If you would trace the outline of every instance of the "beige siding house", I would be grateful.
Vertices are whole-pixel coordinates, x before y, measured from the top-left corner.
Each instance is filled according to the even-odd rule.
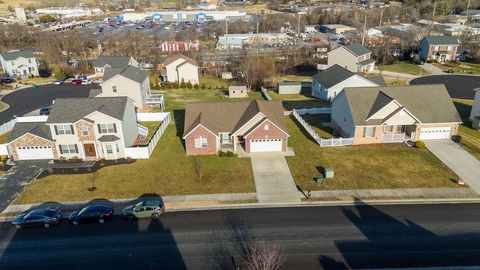
[[[480,130],[480,88],[478,88],[474,90],[475,92],[474,101],[471,112],[469,118],[472,122],[472,127],[475,129]]]
[[[247,88],[246,86],[229,86],[228,89],[229,97],[232,98],[241,98],[248,97]]]
[[[327,53],[328,55],[328,66],[332,66],[336,64],[354,73],[359,72],[370,72],[374,70],[375,66],[375,60],[371,59],[371,51],[365,47],[359,44],[350,44],[352,45],[343,46],[335,49]]]
[[[364,144],[381,143],[402,142],[406,140],[418,141],[423,140],[450,139],[452,135],[456,135],[459,125],[462,121],[451,100],[444,85],[418,85],[414,86],[388,87],[345,88],[333,101],[331,123],[333,128],[343,137],[354,138],[354,144]]]
[[[139,67],[138,63],[135,59],[131,57],[121,56],[99,56],[94,63],[94,65],[95,75],[99,76],[103,76],[106,68],[123,68],[128,66],[129,65],[136,67]]]
[[[178,55],[166,59],[163,65],[162,76],[164,81],[172,83],[180,83],[182,82],[194,84],[199,84],[199,69],[196,61],[192,59],[182,55]]]

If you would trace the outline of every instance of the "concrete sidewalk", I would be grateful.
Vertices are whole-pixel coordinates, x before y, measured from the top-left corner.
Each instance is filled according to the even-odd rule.
[[[421,67],[432,74],[430,75],[445,75],[446,73],[441,69],[429,63],[426,63]]]
[[[284,156],[277,153],[255,153],[251,155],[251,160],[257,194],[259,203],[275,203],[300,202],[300,196]]]
[[[447,166],[461,178],[476,192],[480,195],[480,161],[478,160],[451,140],[430,140],[425,142],[427,148],[438,158]]]

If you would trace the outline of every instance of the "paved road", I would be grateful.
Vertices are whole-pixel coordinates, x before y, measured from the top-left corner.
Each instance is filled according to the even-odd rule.
[[[271,245],[278,245],[286,255],[285,269],[325,269],[430,266],[480,265],[480,221],[479,206],[474,204],[440,205],[370,206],[334,207],[309,207],[205,211],[167,213],[161,217],[161,222],[145,221],[138,223],[129,223],[116,217],[102,225],[96,223],[84,224],[74,227],[65,222],[49,229],[35,228],[17,231],[5,222],[2,226],[0,236],[0,269],[207,269],[233,269],[242,262],[236,249],[239,242],[231,237],[233,233],[245,235]]]
[[[7,95],[2,98],[2,101],[8,104],[10,106],[7,110],[0,112],[0,124],[10,121],[15,116],[21,116],[40,108],[51,105],[53,100],[56,98],[79,97],[88,97],[90,89],[94,88],[98,88],[98,84],[85,85],[72,85],[66,84],[58,86],[53,85],[42,85],[35,89],[31,88],[22,89]]]
[[[473,156],[451,140],[429,140],[425,142],[427,147],[431,152],[454,172],[460,177],[465,180],[468,185],[480,195],[480,161]]]
[[[473,89],[480,87],[480,76],[456,75],[435,75],[433,76],[426,76],[415,79],[409,82],[411,85],[422,84],[445,84],[445,85],[451,98],[470,99],[474,99],[474,93]]]

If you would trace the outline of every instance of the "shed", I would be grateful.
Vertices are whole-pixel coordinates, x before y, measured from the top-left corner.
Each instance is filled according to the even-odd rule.
[[[280,82],[278,85],[278,93],[281,94],[300,94],[302,86],[301,82]]]
[[[246,97],[248,96],[247,91],[247,87],[245,86],[230,86],[228,87],[229,97],[232,98],[241,98]]]

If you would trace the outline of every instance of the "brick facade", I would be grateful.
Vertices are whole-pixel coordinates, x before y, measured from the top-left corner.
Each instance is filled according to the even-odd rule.
[[[201,126],[196,127],[185,139],[185,147],[187,155],[198,155],[217,154],[217,137],[209,131]],[[207,138],[208,147],[204,148],[195,148],[195,138],[199,137],[203,137]]]
[[[89,122],[84,120],[81,120],[75,124],[75,127],[76,133],[80,142],[85,142],[85,141],[89,142],[93,142],[95,141],[95,137],[94,126],[93,124]],[[80,127],[85,126],[86,126],[88,131],[88,133],[87,135],[83,135],[82,128]]]
[[[58,154],[55,145],[55,143],[31,134],[27,134],[10,143],[9,148],[10,148],[10,152],[12,156],[12,159],[16,161],[19,160],[18,155],[16,149],[18,147],[32,147],[36,146],[51,147],[55,159],[58,158]]]
[[[245,137],[245,149],[247,153],[250,153],[250,140],[255,139],[282,139],[282,151],[286,151],[287,150],[288,140],[288,136],[280,129],[273,124],[268,120],[267,120],[258,126]],[[265,129],[266,124],[268,127],[268,129]]]

